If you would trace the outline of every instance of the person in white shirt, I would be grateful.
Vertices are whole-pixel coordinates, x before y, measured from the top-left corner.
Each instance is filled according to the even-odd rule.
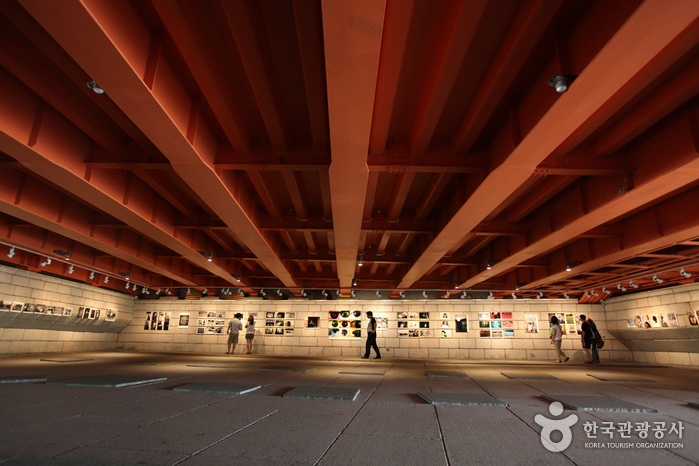
[[[246,335],[245,335],[247,347],[247,354],[251,354],[253,346],[253,342],[255,334],[255,320],[252,314],[250,314],[245,327],[246,329]]]
[[[554,346],[557,356],[556,362],[566,362],[570,359],[566,355],[561,349],[562,337],[562,329],[556,316],[551,316],[551,327],[550,331],[551,335],[551,342]]]
[[[240,329],[241,331],[243,327],[242,322],[238,319],[242,318],[242,314],[236,313],[233,318],[229,323],[227,328],[228,340],[228,350],[225,354],[233,354],[235,350],[238,340]]]

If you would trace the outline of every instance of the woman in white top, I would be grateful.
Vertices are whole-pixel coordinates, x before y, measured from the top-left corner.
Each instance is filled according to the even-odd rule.
[[[556,362],[567,362],[569,359],[561,349],[562,337],[562,329],[556,316],[551,316],[551,342],[554,346],[557,356]]]
[[[252,314],[251,314],[248,319],[246,326],[246,335],[245,335],[247,347],[247,354],[251,354],[253,346],[253,342],[255,334],[255,320]]]

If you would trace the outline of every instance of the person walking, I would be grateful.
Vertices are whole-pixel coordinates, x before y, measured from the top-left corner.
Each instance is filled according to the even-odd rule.
[[[556,316],[551,316],[551,344],[553,344],[556,352],[557,358],[556,362],[560,363],[562,362],[566,362],[570,359],[566,355],[561,349],[562,337],[562,329]]]
[[[228,350],[225,354],[233,354],[235,350],[238,340],[240,330],[242,330],[243,326],[241,321],[238,319],[242,318],[242,313],[236,313],[233,318],[229,323],[227,328],[228,340]]]
[[[582,329],[581,339],[582,345],[586,355],[587,360],[583,362],[586,364],[593,364],[591,349],[594,338],[590,324],[588,323],[585,315],[581,314],[579,317],[579,321],[581,322],[581,331]]]
[[[372,312],[368,310],[367,315],[369,319],[369,323],[367,327],[367,333],[366,350],[365,355],[361,358],[368,359],[370,355],[371,348],[375,349],[376,355],[375,359],[382,359],[376,341],[376,336],[377,324]]]
[[[591,340],[591,347],[592,359],[593,363],[600,363],[600,360],[597,345],[597,337],[599,333],[597,329],[596,325],[592,319],[588,317],[586,320],[589,325],[590,325],[593,336]]]
[[[251,354],[253,346],[253,342],[255,334],[255,320],[252,314],[250,314],[245,327],[246,329],[246,333],[245,335],[247,347],[247,354]]]

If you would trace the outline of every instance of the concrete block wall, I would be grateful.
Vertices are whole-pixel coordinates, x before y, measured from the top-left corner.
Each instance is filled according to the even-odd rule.
[[[127,350],[150,351],[168,351],[223,354],[226,350],[227,335],[196,335],[196,317],[199,311],[225,312],[227,323],[235,312],[258,312],[258,322],[254,353],[285,355],[360,357],[364,350],[365,336],[357,340],[328,339],[328,312],[332,310],[362,310],[362,327],[366,328],[366,311],[372,311],[375,317],[387,317],[389,330],[378,332],[377,342],[383,355],[391,357],[429,358],[548,360],[555,359],[548,332],[548,312],[583,313],[593,318],[608,344],[600,353],[602,360],[631,360],[631,353],[607,332],[602,305],[578,305],[575,300],[473,300],[367,301],[351,300],[329,301],[266,301],[259,299],[248,299],[241,301],[220,301],[215,298],[207,298],[197,301],[186,301],[168,297],[153,301],[140,301],[136,303],[132,323],[119,334],[118,346]],[[398,311],[415,312],[430,312],[430,329],[438,329],[440,323],[439,314],[449,312],[452,338],[399,338],[396,315]],[[498,339],[480,338],[478,319],[478,312],[513,312],[515,338]],[[264,317],[266,312],[294,312],[296,318],[294,336],[264,336]],[[169,331],[143,330],[147,311],[173,312]],[[566,335],[562,347],[572,359],[584,360],[579,335]],[[527,334],[524,329],[524,314],[538,314],[540,334]],[[469,333],[456,333],[454,321],[457,314],[466,314],[469,319]],[[190,312],[190,328],[179,330],[177,323],[180,312]],[[303,329],[304,318],[318,315],[320,323],[319,329]],[[237,352],[245,352],[239,345]]]
[[[134,308],[134,298],[128,295],[44,275],[4,266],[0,266],[0,300],[7,301],[42,304],[73,308],[73,314],[77,313],[79,307],[109,308],[118,310],[116,322],[104,322],[104,315],[99,322],[91,321],[87,327],[78,319],[68,317],[31,315],[32,319],[17,319],[21,314],[0,311],[0,354],[10,354],[112,350],[117,348],[118,330],[115,326],[123,325],[127,322],[131,322]],[[74,330],[67,330],[73,322]],[[51,327],[61,327],[61,330],[55,330]]]
[[[688,284],[679,286],[609,298],[604,305],[607,323],[610,329],[618,330],[653,333],[662,339],[662,329],[628,329],[627,320],[632,319],[637,315],[648,315],[672,312],[677,314],[679,328],[692,328],[689,323],[689,313],[699,309],[699,284]],[[691,366],[699,366],[699,353],[695,352],[669,351],[632,351],[633,359],[639,362]]]

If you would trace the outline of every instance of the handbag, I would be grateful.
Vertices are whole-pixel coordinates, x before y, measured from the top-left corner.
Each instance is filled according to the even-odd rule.
[[[596,333],[595,336],[595,344],[597,349],[602,349],[604,346],[604,341],[599,333]]]

